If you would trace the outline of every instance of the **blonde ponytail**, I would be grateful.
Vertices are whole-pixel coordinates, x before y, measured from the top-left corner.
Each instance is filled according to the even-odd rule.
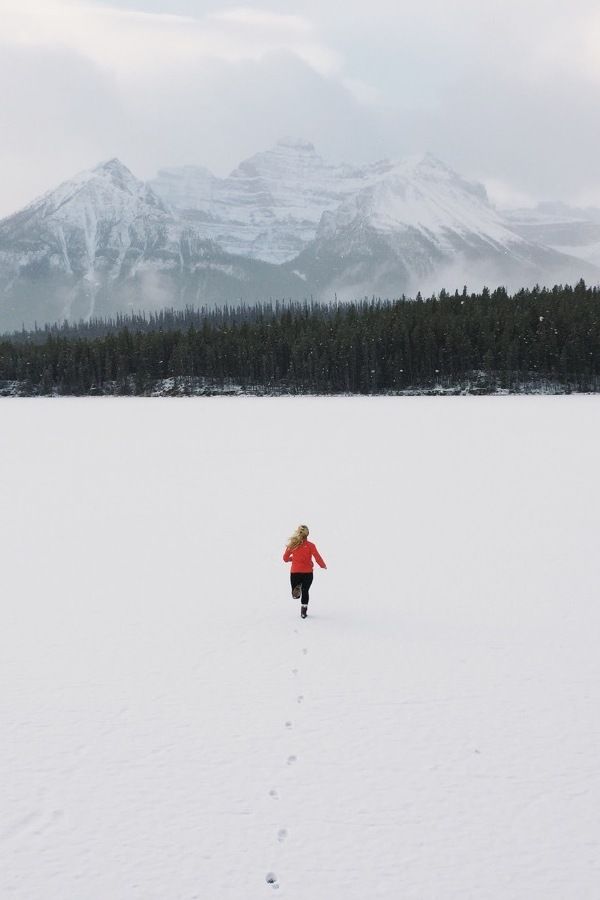
[[[308,537],[309,531],[308,527],[305,525],[300,525],[295,531],[289,539],[287,544],[287,548],[291,550],[295,550]]]

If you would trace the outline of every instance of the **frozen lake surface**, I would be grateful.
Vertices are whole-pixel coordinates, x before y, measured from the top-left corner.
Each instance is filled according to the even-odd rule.
[[[0,404],[0,556],[2,573],[0,790],[0,896],[5,900],[253,900],[274,895],[291,900],[592,900],[600,895],[600,619],[598,529],[600,502],[600,397],[415,398],[135,400],[131,399],[6,400]],[[281,555],[288,534],[305,521],[329,569],[316,569],[308,620],[300,620]]]

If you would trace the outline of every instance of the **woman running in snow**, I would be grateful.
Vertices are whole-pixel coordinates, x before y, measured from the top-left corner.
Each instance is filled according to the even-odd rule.
[[[309,599],[309,591],[313,578],[313,557],[321,568],[327,568],[314,543],[308,541],[309,528],[305,525],[300,525],[288,541],[283,557],[284,562],[292,562],[290,578],[293,598],[298,599],[301,595],[301,617],[306,618]]]

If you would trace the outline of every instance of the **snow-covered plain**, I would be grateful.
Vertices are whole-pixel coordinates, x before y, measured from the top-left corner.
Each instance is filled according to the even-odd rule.
[[[24,900],[254,900],[275,895],[293,900],[591,900],[600,896],[600,618],[598,546],[600,399],[591,397],[131,400],[5,400],[0,407],[0,544],[2,575],[0,789],[0,897]],[[305,522],[330,568],[316,571],[309,618],[301,622],[281,556],[286,537],[299,522]]]

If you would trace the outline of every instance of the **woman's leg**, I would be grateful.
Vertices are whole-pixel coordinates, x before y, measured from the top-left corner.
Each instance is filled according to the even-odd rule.
[[[294,596],[294,589],[298,586],[302,584],[303,577],[303,573],[290,573],[290,580],[292,592],[292,596]],[[297,593],[295,596],[300,596]]]
[[[313,573],[303,573],[302,582],[302,596],[301,601],[302,605],[308,605],[309,599],[309,590],[313,580]]]

